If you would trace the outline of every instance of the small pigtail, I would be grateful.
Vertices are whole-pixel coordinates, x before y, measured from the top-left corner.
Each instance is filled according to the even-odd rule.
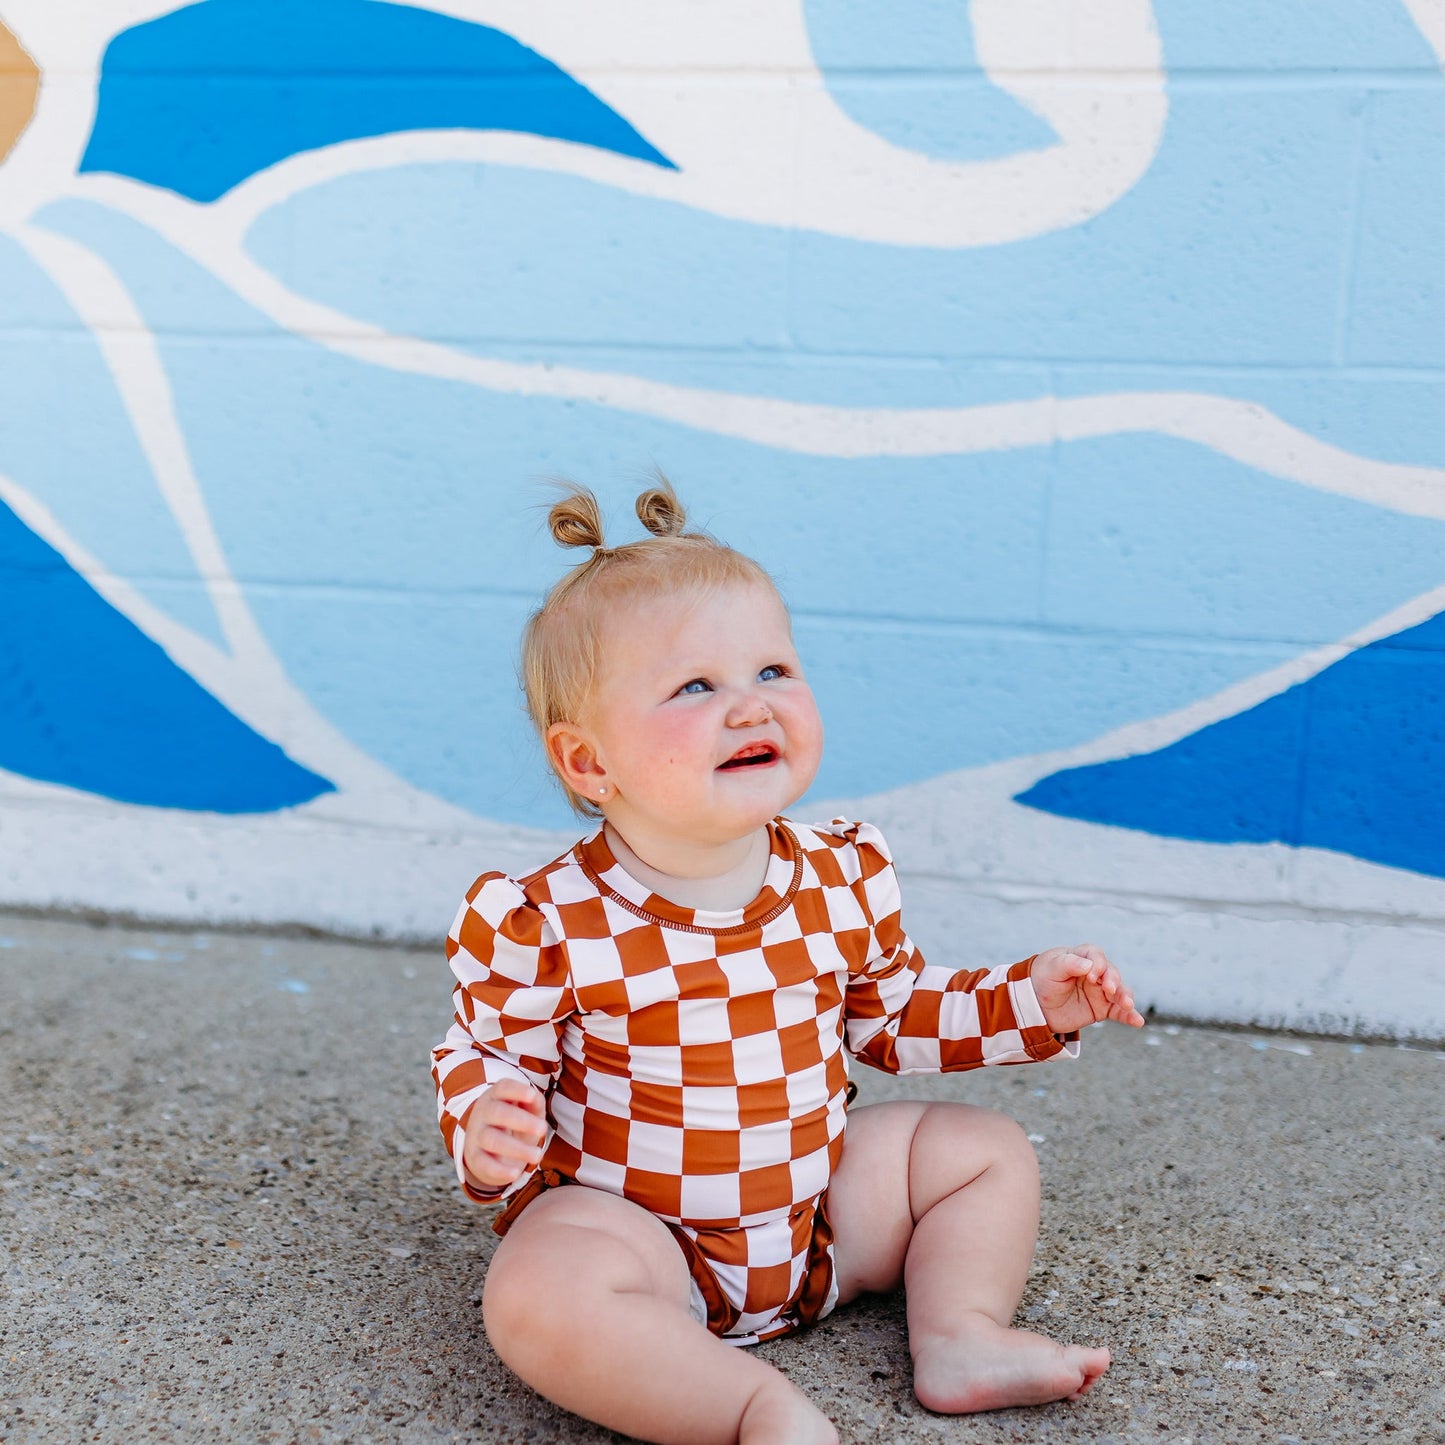
[[[601,511],[595,495],[588,488],[572,483],[559,483],[564,489],[564,494],[549,508],[548,523],[553,540],[563,547],[588,547],[598,550],[604,549],[604,532]]]
[[[659,472],[654,486],[641,493],[636,500],[636,514],[649,533],[659,537],[671,537],[681,535],[686,522],[685,510],[667,478]]]

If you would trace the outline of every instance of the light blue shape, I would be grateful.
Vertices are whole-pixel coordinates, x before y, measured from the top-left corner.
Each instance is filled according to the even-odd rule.
[[[875,792],[959,768],[976,767],[1026,753],[1074,745],[1135,719],[1170,710],[1286,660],[1293,652],[1282,645],[1210,646],[1173,639],[1153,645],[1051,631],[842,619],[805,613],[795,617],[795,632],[828,730],[825,760],[812,794],[821,798]]]
[[[1442,83],[1426,95],[1400,94],[1372,96],[1362,183],[1361,226],[1347,348],[1349,361],[1377,365],[1439,367],[1445,356],[1445,190],[1438,178],[1445,174],[1445,87]]]
[[[223,642],[219,624],[180,529],[161,496],[110,373],[92,336],[46,273],[15,242],[0,234],[0,343],[0,470],[44,504],[74,541],[170,617],[215,642]]]
[[[1266,5],[1254,0],[1154,0],[1154,10],[1164,43],[1165,64],[1172,77],[1182,72],[1207,72],[1206,80],[1244,72],[1265,81],[1302,72],[1322,73],[1326,79],[1361,71],[1439,73],[1439,62],[1401,0],[1270,0]]]
[[[1353,166],[1363,114],[1359,95],[1328,87],[1173,92],[1160,150],[1133,188],[1087,222],[1005,245],[908,253],[806,231],[794,241],[793,336],[800,346],[823,351],[968,357],[980,360],[1096,360],[1161,364],[1301,364],[1333,362],[1342,279],[1355,220]]]
[[[1230,397],[1253,406],[1260,405],[1303,433],[1363,457],[1418,466],[1445,467],[1445,370],[1414,372],[1315,367],[1306,371],[1214,368],[1158,368],[1105,366],[1094,364],[1052,368],[1051,383],[1058,396],[1073,397],[1126,392],[1165,392]]]
[[[529,362],[558,362],[710,389],[854,405],[953,405],[1027,398],[1047,389],[1047,370],[1037,365],[1002,367],[985,374],[936,357],[843,357],[800,350],[789,332],[790,241],[783,231],[718,220],[672,202],[636,197],[578,177],[461,162],[397,167],[339,177],[298,194],[261,215],[246,237],[247,252],[298,292],[398,333],[439,340],[476,354]],[[176,315],[176,325],[194,331],[200,319]],[[586,229],[567,219],[586,215]]]
[[[898,146],[941,158],[968,160],[987,159],[1056,144],[1058,135],[1048,122],[995,85],[981,69],[976,55],[970,6],[957,0],[898,0],[884,7],[867,0],[807,0],[804,8],[811,50],[833,98],[857,122]]]
[[[581,142],[664,166],[672,165],[618,114],[555,65],[502,32],[422,8],[364,0],[204,0],[124,31],[111,42],[102,61],[97,119],[80,170],[115,173],[168,189],[195,201],[213,201],[250,176],[300,152],[348,140],[418,129],[500,129]]]
[[[1118,634],[1123,647],[1135,638],[1251,639],[1301,650],[1345,636],[1358,625],[1445,581],[1445,522],[1408,517],[1341,496],[1261,475],[1214,451],[1163,436],[1129,435],[1076,442],[1060,451],[1052,496],[1042,615],[1047,624],[1085,634]]]
[[[789,454],[582,403],[504,395],[372,367],[276,333],[215,281],[134,222],[98,207],[69,206],[48,220],[95,245],[125,276],[160,335],[222,542],[288,675],[358,744],[416,784],[490,817],[564,824],[521,710],[512,667],[517,631],[545,585],[568,563],[542,536],[527,479],[559,472],[597,483],[621,518],[642,469],[656,461],[677,478],[696,520],[757,557],[780,577],[829,726],[828,755],[815,794],[863,793],[1043,748],[1070,746],[1122,724],[1181,706],[1297,654],[1301,645],[1334,639],[1439,580],[1441,525],[1382,512],[1259,474],[1200,450],[1138,437],[974,456],[846,461]],[[228,337],[225,347],[171,329],[179,321]]]
[[[700,223],[697,211],[674,203],[650,200],[575,177],[467,162],[395,167],[342,177],[303,193],[260,217],[246,239],[251,255],[300,291],[376,319],[389,329],[459,342],[557,342],[614,347],[780,348],[788,345],[788,239],[786,233],[761,227]]]
[[[883,378],[871,390],[847,380],[847,400],[896,405],[980,401],[1034,386],[1040,365],[1138,367],[1164,388],[1178,366],[1252,368],[1264,386],[1275,368],[1337,367],[1355,219],[1354,173],[1364,117],[1362,93],[1331,85],[1176,96],[1159,158],[1132,190],[1089,223],[1009,245],[948,251],[888,247],[800,231],[793,235],[610,190],[576,177],[463,166],[418,167],[342,178],[290,199],[259,220],[248,238],[252,254],[296,291],[388,328],[488,355],[513,355],[705,385],[825,399],[828,380],[865,361]],[[1416,208],[1386,194],[1372,204],[1368,223],[1383,230],[1410,222]],[[1429,118],[1432,90],[1416,83],[1399,104]],[[589,217],[588,244],[579,240],[575,216]]]

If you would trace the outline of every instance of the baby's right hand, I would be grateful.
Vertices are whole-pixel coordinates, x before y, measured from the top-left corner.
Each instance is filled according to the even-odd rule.
[[[466,1171],[475,1185],[486,1191],[504,1188],[539,1161],[547,1127],[544,1097],[536,1088],[519,1080],[503,1079],[492,1085],[473,1105],[466,1115],[463,1154]]]

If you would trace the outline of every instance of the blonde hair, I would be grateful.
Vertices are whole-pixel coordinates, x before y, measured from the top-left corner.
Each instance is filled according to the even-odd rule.
[[[650,536],[615,548],[606,547],[600,507],[592,491],[579,485],[563,482],[564,494],[549,508],[548,523],[553,539],[561,546],[592,548],[592,555],[560,578],[525,626],[521,651],[521,679],[529,714],[546,748],[546,733],[555,722],[581,722],[599,674],[604,619],[618,604],[651,596],[691,597],[731,583],[762,584],[778,596],[775,582],[759,564],[702,531],[685,531],[686,512],[669,482],[659,474],[655,483],[636,498],[635,511]],[[595,803],[574,793],[558,774],[574,810],[586,818],[601,816]],[[558,771],[548,748],[548,764]]]

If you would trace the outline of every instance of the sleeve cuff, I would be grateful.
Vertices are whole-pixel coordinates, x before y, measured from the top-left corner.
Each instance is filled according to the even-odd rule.
[[[1033,957],[1009,969],[1009,996],[1025,1051],[1032,1060],[1042,1062],[1061,1057],[1072,1059],[1079,1057],[1081,1047],[1080,1034],[1076,1031],[1066,1035],[1055,1034],[1049,1027],[1033,986],[1030,973]]]
[[[471,1110],[490,1087],[490,1082],[486,1087],[478,1090],[458,1119],[456,1128],[452,1136],[453,1146],[453,1161],[459,1185],[466,1196],[476,1202],[491,1205],[507,1198],[522,1189],[535,1172],[535,1168],[525,1170],[509,1184],[492,1189],[474,1183],[465,1166],[464,1147],[466,1122]],[[525,1080],[525,1075],[516,1075]]]
[[[459,1150],[456,1160],[458,1181],[464,1194],[473,1201],[482,1204],[495,1204],[508,1198],[522,1188],[536,1171],[532,1169],[526,1170],[511,1183],[493,1190],[485,1189],[471,1182]]]

